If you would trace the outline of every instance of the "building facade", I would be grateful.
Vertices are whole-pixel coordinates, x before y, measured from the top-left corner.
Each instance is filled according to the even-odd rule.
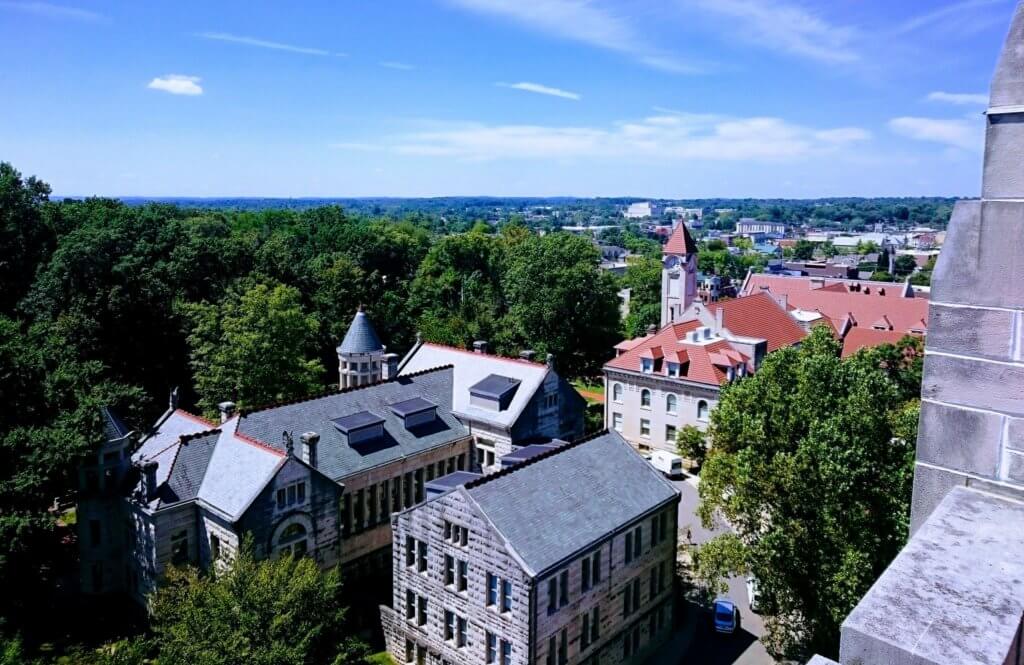
[[[678,492],[614,433],[602,434],[551,450],[499,473],[474,480],[393,517],[393,601],[381,610],[388,650],[396,662],[427,665],[484,663],[506,665],[641,662],[665,643],[674,619],[673,590]]]
[[[741,235],[756,234],[764,234],[780,236],[784,235],[786,230],[785,224],[780,222],[763,221],[750,218],[743,218],[736,223],[736,233]]]

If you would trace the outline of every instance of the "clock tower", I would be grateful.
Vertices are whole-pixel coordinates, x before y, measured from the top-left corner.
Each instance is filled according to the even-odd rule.
[[[680,220],[663,249],[662,291],[661,308],[661,327],[679,318],[682,314],[697,297],[696,273],[697,245],[684,223]]]

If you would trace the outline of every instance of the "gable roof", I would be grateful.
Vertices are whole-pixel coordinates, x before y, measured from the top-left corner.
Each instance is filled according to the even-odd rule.
[[[906,331],[886,330],[881,330],[873,328],[852,327],[843,340],[842,357],[847,358],[863,348],[877,346],[884,344],[895,344],[905,337],[913,334]]]
[[[655,335],[647,337],[638,345],[607,362],[603,367],[636,372],[641,372],[641,359],[654,357],[655,353],[661,353],[672,362],[680,361],[680,376],[670,378],[716,386],[720,386],[728,380],[726,372],[720,363],[728,361],[730,366],[737,364],[746,364],[748,372],[753,370],[748,358],[733,347],[726,339],[718,338],[713,342],[691,343],[687,342],[687,334],[703,326],[697,319],[688,321],[668,324]],[[666,362],[659,370],[655,371],[656,375],[668,377]],[[652,350],[660,347],[658,352]]]
[[[462,490],[480,510],[535,576],[601,541],[620,528],[668,502],[678,500],[679,492],[615,432],[604,432],[595,436],[553,450],[497,473],[466,484]]]
[[[515,423],[536,392],[542,385],[550,370],[546,364],[520,359],[480,353],[432,343],[423,343],[412,348],[399,367],[399,377],[441,365],[453,367],[452,390],[446,402],[456,414],[470,419],[489,423],[501,428],[509,428]],[[479,383],[492,374],[517,380],[521,383],[504,411],[493,411],[472,405],[470,399],[470,387]]]
[[[333,480],[338,481],[355,473],[464,438],[470,433],[452,414],[452,389],[455,370],[447,366],[404,375],[390,381],[346,390],[327,395],[241,414],[237,421],[237,434],[260,443],[282,454],[286,451],[281,432],[290,432],[295,438],[307,431],[320,433],[317,469]],[[363,442],[355,447],[349,444],[348,438],[337,429],[334,421],[366,411],[383,422],[384,434],[382,439]],[[395,413],[391,406],[421,396],[437,406],[435,422],[411,430],[406,429],[404,418]]]
[[[721,310],[723,317],[723,326],[732,334],[747,337],[767,339],[767,351],[771,352],[798,343],[808,335],[803,327],[767,293],[756,293],[751,295],[723,301],[708,303],[705,308],[714,315]]]
[[[356,313],[345,336],[337,349],[337,353],[367,353],[384,350],[384,347],[367,315],[360,306]]]
[[[132,432],[132,431],[111,408],[104,406],[99,408],[103,419],[104,435],[107,441],[112,441],[122,439]]]
[[[222,432],[218,429],[180,437],[173,460],[168,471],[166,483],[161,486],[158,493],[158,507],[196,498],[214,450]]]
[[[132,455],[133,464],[145,461],[154,461],[158,463],[156,480],[158,486],[166,482],[169,476],[181,442],[181,437],[215,429],[217,427],[213,423],[180,409],[176,409],[167,413],[157,424],[153,431],[143,440],[140,446]]]
[[[247,508],[287,460],[284,454],[234,433],[238,423],[238,415],[222,425],[223,429],[214,446],[197,495],[200,500],[224,513],[232,521],[239,519]]]
[[[689,231],[684,223],[680,222],[672,232],[669,238],[663,247],[663,254],[696,254],[698,251],[697,245]]]

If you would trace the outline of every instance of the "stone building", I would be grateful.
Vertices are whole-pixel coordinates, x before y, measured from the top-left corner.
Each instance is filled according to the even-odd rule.
[[[96,593],[125,592],[143,603],[169,564],[191,563],[206,568],[232,556],[244,535],[251,535],[256,556],[271,557],[286,553],[312,556],[324,569],[339,564],[351,568],[388,571],[391,512],[423,501],[427,481],[473,465],[471,433],[452,413],[454,368],[440,367],[386,382],[360,386],[313,398],[237,413],[231,403],[222,404],[221,423],[213,423],[178,409],[174,400],[150,433],[140,438],[108,411],[107,441],[82,469],[79,531],[84,591]]]
[[[1024,5],[1019,3],[991,87],[981,199],[956,203],[944,247],[933,274],[911,518],[909,542],[842,624],[840,662],[844,665],[1017,665],[1024,663],[1022,636],[1024,610],[1024,329],[1024,181],[1020,176],[1024,145]],[[815,656],[815,665],[832,662]]]
[[[392,376],[387,374],[388,370],[385,359],[386,347],[382,344],[370,320],[361,306],[357,311],[346,334],[336,350],[339,360],[339,388],[347,388],[375,383]]]
[[[635,663],[654,653],[668,638],[673,621],[673,569],[675,558],[678,491],[612,431],[559,447],[495,474],[453,485],[447,492],[393,516],[393,602],[381,610],[388,651],[398,663],[431,664],[566,665],[570,663]]]
[[[453,394],[451,398],[454,413],[474,436],[478,464],[484,471],[497,470],[498,458],[513,451],[514,447],[554,438],[571,439],[583,435],[585,402],[571,385],[557,373],[553,356],[549,355],[544,363],[535,362],[533,351],[524,351],[519,358],[508,358],[489,353],[487,341],[476,341],[471,351],[418,340],[398,366],[399,376],[441,365],[451,365],[454,369]]]

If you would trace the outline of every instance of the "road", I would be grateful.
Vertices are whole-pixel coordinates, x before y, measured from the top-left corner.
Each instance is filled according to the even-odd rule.
[[[729,582],[729,590],[727,596],[735,602],[741,611],[741,630],[731,636],[719,635],[713,631],[710,613],[706,609],[690,606],[691,617],[697,622],[695,633],[689,649],[680,661],[681,665],[697,664],[704,665],[771,665],[775,663],[758,640],[763,633],[763,623],[760,617],[749,609],[744,578],[732,578]],[[674,483],[682,493],[679,515],[680,538],[685,539],[689,528],[693,543],[700,544],[727,529],[724,525],[712,530],[704,529],[696,512],[698,503],[697,480],[694,476]]]

